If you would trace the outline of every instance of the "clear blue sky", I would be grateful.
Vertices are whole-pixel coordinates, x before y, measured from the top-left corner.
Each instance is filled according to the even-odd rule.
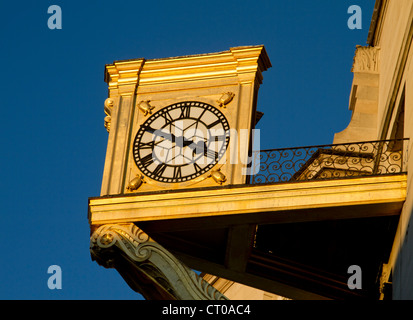
[[[1,77],[1,125],[2,155],[0,159],[1,215],[0,299],[135,299],[141,297],[131,290],[116,271],[99,266],[91,260],[89,252],[89,227],[87,219],[88,197],[99,195],[108,135],[103,125],[103,104],[107,96],[107,86],[103,79],[105,64],[118,60],[144,57],[148,59],[223,51],[235,46],[264,44],[273,66],[265,73],[258,100],[258,109],[265,113],[259,125],[262,149],[333,143],[333,134],[346,128],[351,116],[348,105],[352,77],[351,68],[356,44],[365,45],[374,4],[374,0],[293,0],[247,1],[243,0],[177,1],[104,0],[32,1],[0,1]],[[49,5],[61,5],[63,17],[62,30],[50,30],[47,26]],[[47,285],[49,265],[59,265],[63,271],[62,290],[50,290]],[[362,30],[351,30],[347,27],[348,7],[354,4],[362,8]]]

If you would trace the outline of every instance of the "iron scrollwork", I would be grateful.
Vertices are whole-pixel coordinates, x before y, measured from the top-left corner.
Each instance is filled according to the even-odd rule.
[[[399,139],[395,140],[386,140],[339,144],[312,146],[293,148],[274,149],[257,151],[253,153],[253,163],[255,175],[251,177],[251,184],[287,182],[329,179],[373,175],[396,174],[405,172],[404,163],[406,156],[408,139]]]

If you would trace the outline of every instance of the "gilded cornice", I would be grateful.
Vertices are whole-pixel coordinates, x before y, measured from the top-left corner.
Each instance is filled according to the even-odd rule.
[[[262,80],[261,73],[271,67],[271,63],[263,45],[257,46],[234,47],[227,51],[215,53],[147,60],[143,59],[116,61],[112,64],[106,65],[105,72],[105,80],[108,84],[110,93],[117,94],[134,93],[138,84],[140,87],[173,83],[187,82],[223,78],[235,78],[238,82],[258,80],[260,84]]]
[[[105,65],[105,82],[107,82],[109,91],[109,96],[112,96],[113,94],[132,93],[136,90],[136,86],[138,82],[140,73],[145,60],[143,59],[136,59],[138,60],[119,61],[114,63],[110,65]]]

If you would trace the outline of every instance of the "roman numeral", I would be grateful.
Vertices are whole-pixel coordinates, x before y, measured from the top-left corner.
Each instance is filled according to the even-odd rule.
[[[205,156],[211,159],[216,160],[218,159],[218,154],[219,156],[218,152],[216,152],[212,150],[208,149],[207,149],[205,150],[204,151],[204,156]]]
[[[182,178],[182,176],[181,167],[179,166],[175,167],[174,166],[173,179],[178,179]]]
[[[195,171],[196,172],[200,171],[203,169],[195,162],[193,163]]]
[[[167,166],[165,163],[162,163],[158,165],[153,172],[154,175],[158,176],[162,176],[162,175],[164,172]]]
[[[208,125],[207,126],[208,130],[209,129],[215,126],[220,123],[222,122],[218,119],[219,120],[217,120],[214,122]]]
[[[160,115],[164,118],[165,121],[165,124],[167,124],[173,121],[174,120],[168,112],[165,112]]]
[[[145,157],[141,159],[141,162],[142,166],[146,167],[150,165],[154,162],[153,158],[152,153],[149,154],[145,156]]]
[[[182,106],[181,108],[180,106],[181,113],[179,118],[181,119],[182,118],[188,118],[190,117],[190,113],[191,109],[189,106]]]
[[[211,141],[217,142],[220,141],[225,141],[226,137],[225,135],[220,135],[218,136],[212,136],[208,139]]]
[[[151,141],[146,143],[140,142],[138,145],[138,149],[153,149],[155,144],[155,142],[153,141]]]

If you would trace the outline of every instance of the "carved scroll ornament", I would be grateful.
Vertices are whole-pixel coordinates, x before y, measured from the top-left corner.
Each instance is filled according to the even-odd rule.
[[[92,235],[90,241],[90,248],[92,259],[96,260],[104,266],[109,268],[113,267],[113,262],[105,252],[115,247],[121,250],[122,254],[126,254],[128,260],[136,266],[136,270],[156,270],[156,279],[161,279],[158,284],[161,283],[166,291],[169,292],[174,299],[183,300],[226,300],[228,299],[192,270],[176,259],[173,255],[160,245],[154,241],[143,231],[135,225],[131,224],[117,224],[100,226]],[[145,292],[141,292],[144,296]]]
[[[379,57],[380,47],[369,47],[371,46],[364,47],[357,44],[353,64],[352,72],[372,72],[376,73],[379,72]]]
[[[104,119],[104,125],[108,133],[109,132],[110,132],[111,116],[114,104],[114,100],[110,98],[108,98],[105,100],[104,107],[104,111],[106,115],[106,116]]]

